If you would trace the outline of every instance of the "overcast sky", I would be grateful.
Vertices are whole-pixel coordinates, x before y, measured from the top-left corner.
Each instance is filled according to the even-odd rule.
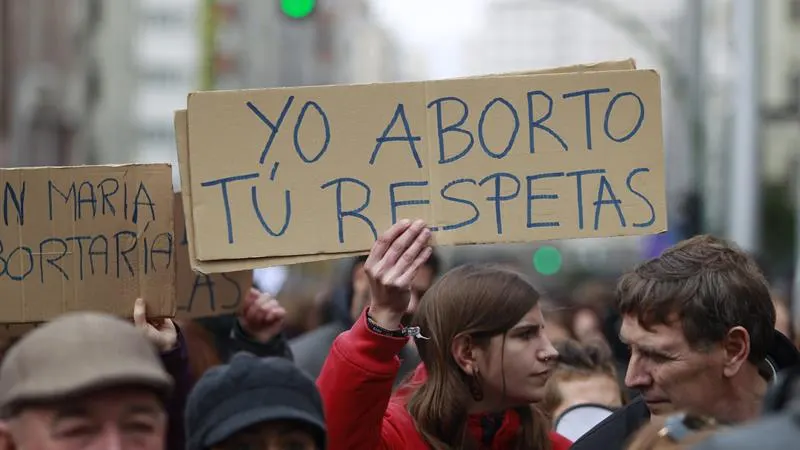
[[[480,23],[481,12],[488,0],[371,0],[376,13],[381,21],[398,37],[402,44],[422,49],[429,61],[427,78],[450,77],[464,75],[457,53],[460,49],[460,42],[463,37],[473,32]]]

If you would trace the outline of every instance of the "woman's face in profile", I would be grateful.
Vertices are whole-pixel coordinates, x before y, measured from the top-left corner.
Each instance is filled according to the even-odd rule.
[[[497,398],[504,398],[512,406],[540,401],[544,396],[546,383],[554,366],[558,354],[545,331],[545,324],[540,307],[536,305],[514,326],[504,335],[498,335],[491,338],[486,349],[479,352],[478,364],[484,383],[484,389]]]

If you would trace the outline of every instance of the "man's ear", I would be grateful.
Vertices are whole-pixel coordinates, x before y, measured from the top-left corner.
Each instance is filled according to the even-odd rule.
[[[739,325],[730,329],[723,340],[724,362],[723,372],[724,376],[729,378],[735,376],[739,371],[748,358],[750,353],[750,339],[748,331]]]
[[[10,428],[10,424],[5,421],[0,421],[0,450],[14,450],[16,449]]]
[[[475,343],[471,336],[465,335],[459,335],[452,340],[451,351],[454,358],[459,367],[468,375],[472,374],[476,368],[475,349]]]

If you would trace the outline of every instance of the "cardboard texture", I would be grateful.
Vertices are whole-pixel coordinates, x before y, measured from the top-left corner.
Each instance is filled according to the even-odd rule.
[[[186,234],[188,243],[187,247],[191,268],[195,271],[204,274],[234,272],[257,268],[281,265],[287,265],[331,259],[328,255],[314,255],[241,260],[231,260],[204,262],[198,261],[194,256],[193,242],[194,222],[191,207],[191,174],[188,161],[189,156],[187,113],[185,109],[174,112],[174,120],[181,184],[181,197],[185,215]],[[340,253],[339,257],[357,256],[365,252]]]
[[[0,323],[29,323],[46,321],[68,311],[83,310],[103,311],[126,317],[131,316],[136,297],[146,298],[149,317],[172,317],[175,313],[174,292],[175,270],[173,246],[173,199],[171,169],[168,164],[26,168],[0,169],[0,186],[3,190],[3,216],[0,225],[0,290],[4,300],[0,306]]]
[[[179,192],[174,198],[176,246],[176,266],[177,318],[190,318],[207,317],[235,313],[251,287],[253,283],[253,270],[207,275],[194,272],[191,268],[188,249],[188,242],[182,202]]]
[[[11,324],[0,324],[0,347],[4,346],[9,341],[20,337],[42,324],[40,323],[15,323]]]
[[[521,242],[548,239],[648,234],[666,230],[666,218],[659,76],[653,71],[630,70],[632,60],[543,71],[536,74],[503,75],[428,82],[194,93],[189,96],[188,117],[176,113],[176,133],[185,150],[180,158],[185,204],[191,205],[190,256],[196,270],[215,272],[235,261],[237,268],[250,268],[366,253],[379,231],[400,218],[424,217],[434,227],[438,244]],[[188,134],[180,122],[188,118]],[[226,154],[223,165],[217,154]]]

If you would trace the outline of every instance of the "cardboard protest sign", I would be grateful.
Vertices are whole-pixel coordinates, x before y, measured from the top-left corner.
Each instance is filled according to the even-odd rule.
[[[193,318],[214,316],[224,314],[235,313],[252,285],[253,277],[253,270],[207,275],[195,272],[191,269],[188,250],[188,243],[182,202],[179,194],[175,194],[174,207],[175,212],[176,258],[177,272],[176,276],[177,318]]]
[[[252,260],[240,261],[236,260],[222,261],[215,261],[207,263],[201,262],[194,257],[193,238],[194,223],[191,207],[191,195],[190,186],[191,174],[188,163],[188,138],[187,115],[185,110],[175,111],[174,119],[182,193],[181,196],[184,214],[186,238],[188,242],[187,248],[191,267],[194,271],[206,274],[213,273],[220,273],[240,271],[261,267],[292,264],[330,259],[329,257],[315,255],[295,257],[284,257],[270,258],[264,261]],[[342,254],[341,257],[354,256],[364,252],[355,252],[350,254]]]
[[[0,323],[29,323],[46,321],[68,311],[81,310],[103,311],[127,317],[131,316],[134,301],[138,296],[146,299],[149,317],[171,317],[175,314],[174,293],[175,269],[173,250],[173,199],[171,169],[168,164],[92,166],[0,169],[3,213],[0,229],[0,289],[4,300],[0,306]]]
[[[252,258],[241,260],[234,259],[226,260],[201,261],[194,257],[193,238],[194,223],[191,205],[191,173],[189,164],[188,122],[186,110],[175,111],[174,121],[182,194],[189,246],[188,247],[192,269],[204,273],[214,273],[235,271],[253,268],[321,261],[331,259],[331,255],[310,255]],[[505,76],[536,74],[549,74],[602,71],[631,70],[636,68],[633,58],[619,61],[608,61],[589,64],[585,64],[500,75]],[[339,258],[361,255],[367,251],[338,253]]]
[[[402,217],[424,217],[432,227],[440,244],[491,243],[655,233],[666,229],[659,75],[651,71],[630,71],[584,72],[485,77],[428,82],[199,93],[189,95],[188,150],[180,162],[191,175],[184,183],[184,202],[190,203],[193,226],[192,263],[216,272],[216,264],[238,260],[241,267],[260,267],[282,258],[330,258],[367,251],[380,230]],[[222,148],[229,156],[221,166],[217,155]]]

